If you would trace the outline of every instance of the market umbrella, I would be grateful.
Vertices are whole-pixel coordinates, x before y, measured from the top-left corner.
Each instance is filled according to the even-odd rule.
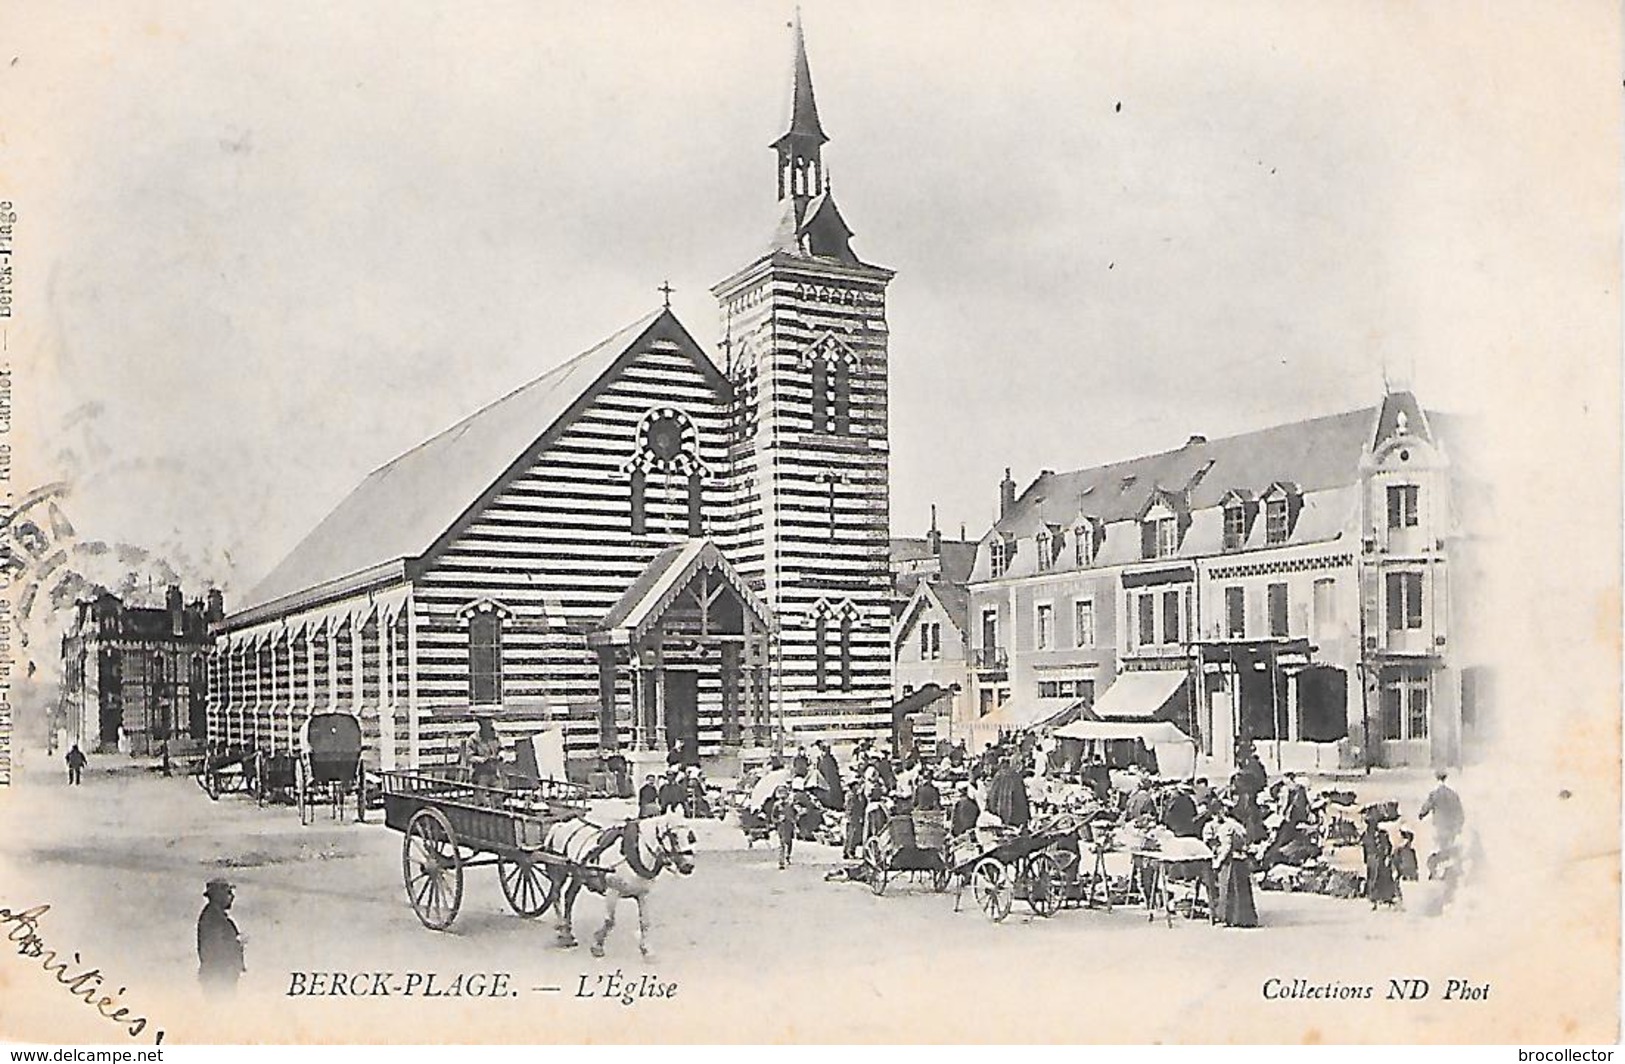
[[[766,772],[753,788],[750,797],[751,808],[762,809],[767,801],[781,785],[787,785],[794,777],[793,771],[787,767]]]

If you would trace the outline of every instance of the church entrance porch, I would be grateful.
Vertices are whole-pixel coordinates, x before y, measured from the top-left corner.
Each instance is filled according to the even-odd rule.
[[[766,745],[773,737],[768,668],[774,635],[772,617],[711,541],[691,539],[658,554],[588,638],[598,661],[600,702],[598,718],[600,752],[621,751],[645,771],[654,763],[698,764],[702,758],[735,753],[741,748]]]

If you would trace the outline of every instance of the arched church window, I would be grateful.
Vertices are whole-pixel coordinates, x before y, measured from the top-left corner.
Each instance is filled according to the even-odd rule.
[[[698,537],[703,529],[703,477],[707,470],[698,455],[698,435],[692,420],[683,412],[669,406],[647,411],[636,428],[634,454],[622,468],[630,482],[630,523],[632,534],[643,535],[649,531],[649,497],[652,486],[657,486],[667,506],[683,506],[677,512],[686,515],[686,520],[670,530]],[[677,491],[686,491],[686,507],[678,503],[674,497]]]

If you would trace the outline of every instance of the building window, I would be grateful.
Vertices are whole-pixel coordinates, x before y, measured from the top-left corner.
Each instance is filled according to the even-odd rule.
[[[1142,556],[1147,559],[1169,557],[1176,555],[1179,547],[1178,518],[1170,516],[1142,522]]]
[[[1244,639],[1246,634],[1245,617],[1245,588],[1237,586],[1225,588],[1226,639]]]
[[[1238,549],[1245,544],[1247,530],[1246,511],[1244,505],[1238,503],[1224,508],[1224,525],[1223,546],[1225,550]]]
[[[1382,738],[1390,741],[1423,740],[1428,739],[1430,699],[1427,676],[1408,675],[1385,680],[1382,689]]]
[[[1155,603],[1153,594],[1147,593],[1138,596],[1138,632],[1140,645],[1150,645],[1155,643],[1156,632],[1155,625]]]
[[[1166,644],[1178,644],[1182,641],[1180,595],[1179,590],[1170,590],[1163,593],[1162,641]]]
[[[1093,681],[1086,679],[1061,679],[1057,680],[1042,680],[1037,683],[1038,698],[1093,698]]]
[[[482,610],[468,617],[471,702],[477,705],[499,704],[502,699],[502,659],[501,618],[494,610]]]
[[[1094,528],[1090,523],[1081,523],[1074,530],[1074,547],[1075,563],[1079,566],[1088,566],[1093,564],[1095,560],[1096,548]]]
[[[703,533],[702,527],[703,507],[702,486],[700,473],[696,470],[690,473],[688,483],[688,535],[692,538],[700,538]]]
[[[920,625],[920,656],[922,660],[935,660],[941,658],[941,622],[925,622]]]
[[[982,619],[982,643],[984,650],[989,652],[996,651],[999,645],[998,618],[997,610],[993,608],[988,608],[983,610]]]
[[[1035,538],[1036,550],[1036,560],[1037,570],[1041,572],[1049,570],[1053,559],[1051,535],[1047,529],[1039,532]]]
[[[839,649],[840,685],[842,690],[849,691],[853,689],[853,639],[854,619],[849,609],[841,617],[839,633],[840,642]]]
[[[815,688],[819,691],[826,691],[828,687],[828,648],[827,644],[828,628],[828,619],[825,613],[821,611],[816,615],[814,622],[815,678]]]
[[[1096,642],[1094,601],[1086,599],[1075,601],[1075,646],[1080,647],[1093,647]]]
[[[1283,638],[1288,635],[1288,585],[1284,583],[1271,583],[1267,589],[1267,599],[1270,637]]]
[[[991,576],[996,577],[1002,576],[1007,570],[1008,558],[1006,544],[1002,538],[995,538],[990,545],[990,562]]]
[[[1331,578],[1316,579],[1313,585],[1313,610],[1315,639],[1335,638],[1337,621],[1335,591],[1335,580]]]
[[[1274,498],[1266,501],[1266,539],[1269,544],[1283,543],[1287,540],[1290,529],[1288,500],[1284,498]]]
[[[1418,572],[1391,572],[1386,574],[1387,628],[1392,631],[1421,629],[1422,625],[1422,574]]]
[[[985,716],[992,712],[996,707],[995,698],[995,692],[990,689],[982,689],[979,693],[979,703],[978,708],[979,716]]]
[[[1388,527],[1392,529],[1417,527],[1418,523],[1419,485],[1392,485],[1387,488]]]
[[[1036,649],[1042,650],[1051,649],[1053,642],[1053,604],[1043,603],[1035,606],[1035,635]]]
[[[850,417],[852,364],[831,343],[810,359],[810,416],[813,431],[822,433],[847,434],[852,430]]]

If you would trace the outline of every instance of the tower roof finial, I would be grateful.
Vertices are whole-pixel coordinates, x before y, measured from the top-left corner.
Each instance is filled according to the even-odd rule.
[[[790,105],[786,132],[775,145],[793,138],[810,138],[820,145],[829,139],[822,129],[817,110],[802,26],[800,10],[797,6],[792,24],[794,53]]]

